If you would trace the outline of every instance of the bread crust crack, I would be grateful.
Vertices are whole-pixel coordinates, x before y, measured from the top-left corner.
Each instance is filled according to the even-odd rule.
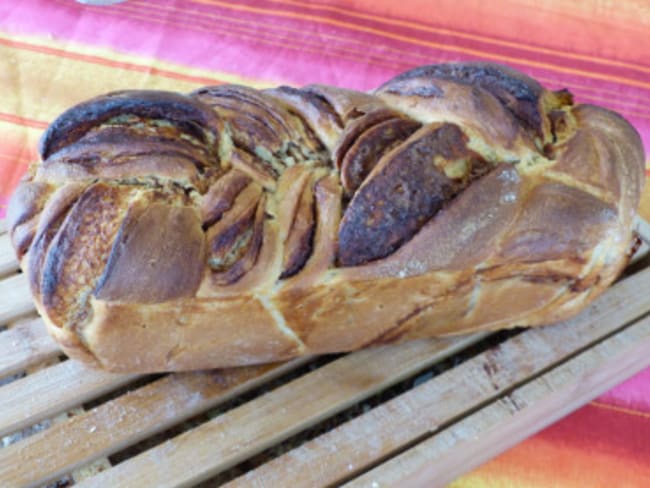
[[[28,279],[38,309],[55,338],[70,355],[114,371],[139,372],[225,367],[287,359],[299,355],[348,351],[374,344],[516,326],[533,326],[561,320],[578,312],[615,280],[628,260],[633,221],[645,178],[645,158],[639,134],[620,115],[593,105],[575,105],[568,90],[550,91],[524,73],[493,63],[453,63],[419,67],[401,74],[369,93],[319,85],[258,90],[240,85],[206,87],[189,94],[130,89],[97,97],[67,110],[46,129],[39,147],[41,161],[32,165],[10,201],[8,219],[11,239]]]

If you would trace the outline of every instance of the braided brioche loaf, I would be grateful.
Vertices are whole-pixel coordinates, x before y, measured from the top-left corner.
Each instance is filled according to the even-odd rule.
[[[151,91],[124,91],[101,96],[69,109],[51,124],[40,142],[41,163],[33,166],[11,200],[9,215],[12,240],[38,307],[51,332],[70,356],[114,371],[139,372],[224,367],[280,360],[299,355],[353,350],[373,344],[486,329],[551,323],[575,314],[615,280],[625,264],[644,176],[644,154],[638,133],[619,115],[595,106],[573,104],[568,91],[550,92],[522,73],[491,63],[431,65],[403,73],[370,94],[325,86],[260,90],[231,85],[204,88],[188,95]]]

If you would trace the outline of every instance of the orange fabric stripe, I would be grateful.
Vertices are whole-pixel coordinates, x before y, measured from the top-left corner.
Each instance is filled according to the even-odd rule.
[[[260,28],[268,34],[272,29],[279,34],[283,32],[295,33],[304,35],[306,30],[283,26],[277,26],[266,23],[252,21],[235,17],[196,10],[184,9],[183,15],[195,16],[198,22],[203,18],[227,21],[245,26],[255,26],[251,29],[246,29],[246,32],[257,34]],[[569,82],[561,84],[567,87],[575,87],[583,90],[604,93],[610,93],[617,96],[616,102],[621,105],[628,105],[636,107],[646,106],[650,109],[650,104],[647,99],[621,93],[614,89],[598,88]],[[420,60],[427,64],[445,61],[441,58],[435,58],[431,56],[391,46],[382,46],[382,51],[389,51],[394,52],[396,56],[388,56],[384,53],[374,56],[380,60],[396,61],[404,65],[406,64],[405,57],[409,57],[415,60]],[[114,7],[146,15],[143,17],[136,17],[142,19],[151,19],[152,10],[151,5],[140,1],[133,1],[126,4],[122,4]],[[318,34],[319,39],[330,39],[358,45],[363,48],[374,47],[371,43],[359,39],[330,34],[323,32]],[[356,49],[339,47],[336,49],[347,53],[361,55],[365,61],[368,55],[367,49]],[[176,12],[173,7],[162,5],[156,5],[157,10]],[[537,77],[538,81],[557,84],[559,80]],[[322,49],[322,42],[318,41],[312,44]],[[621,98],[630,99],[630,103],[622,103]],[[192,29],[193,24],[181,24]],[[610,103],[609,99],[602,98],[601,100]],[[164,21],[169,22],[167,16]],[[256,37],[262,42],[262,38]],[[208,32],[215,32],[213,29]],[[221,30],[224,25],[220,25]],[[301,40],[301,45],[305,41]]]
[[[466,54],[482,57],[489,57],[494,60],[510,63],[514,63],[553,71],[572,74],[595,79],[617,82],[625,85],[634,86],[650,90],[650,82],[639,81],[620,76],[591,72],[579,69],[558,66],[548,63],[528,60],[512,56],[497,54],[475,49],[453,46],[393,33],[382,30],[310,14],[301,14],[296,12],[255,7],[228,3],[217,0],[192,0],[196,3],[219,6],[233,10],[264,14],[264,15],[297,19],[317,22],[369,33],[413,44],[431,47],[441,50]]]
[[[198,31],[217,32],[216,30],[207,28],[200,27],[192,23],[177,21],[171,21],[166,17],[162,19],[156,19],[151,16],[151,6],[137,1],[132,3],[128,8],[126,4],[122,4],[116,7],[125,12],[125,16],[131,18],[181,26],[188,29]],[[269,26],[258,22],[250,21],[208,13],[204,13],[194,10],[184,10],[183,13],[192,15],[196,14],[204,17],[233,20],[236,23],[251,26],[257,26],[254,28],[248,28],[244,27],[234,28],[235,32],[239,31],[251,34],[248,38],[253,38],[261,43],[267,43],[266,39],[256,35],[259,31],[259,27],[264,27],[267,34],[269,33]],[[645,104],[634,101],[613,100],[608,98],[585,94],[580,94],[581,98],[587,99],[593,101],[603,102],[610,105],[616,105],[637,108]],[[370,60],[367,56],[367,51],[361,51],[361,50],[337,48],[335,49],[346,53],[357,54],[361,57],[352,56],[347,58],[354,61],[395,68],[392,64],[381,63],[374,60]],[[650,113],[642,113],[634,111],[625,110],[628,114],[643,118],[650,118]],[[380,56],[374,56],[380,60],[404,62],[403,58],[397,58],[387,57],[385,54]],[[341,40],[340,36],[329,35],[323,32],[319,37]],[[365,42],[354,39],[345,39],[346,41],[350,40],[367,47],[371,47],[370,43]],[[305,33],[300,30],[286,27],[282,27],[285,31],[292,32]],[[427,59],[428,62],[439,61],[423,55],[417,55],[423,59]],[[410,54],[405,50],[395,48],[400,54],[405,55]],[[159,5],[157,9],[164,10],[173,10],[172,8]],[[135,15],[131,12],[142,14],[146,13],[139,6],[145,7],[148,15]],[[307,43],[307,45],[317,47],[323,44],[319,42],[317,43]],[[299,50],[304,50],[305,40],[301,40]],[[293,45],[287,46],[285,42],[279,45],[293,49],[297,49]],[[230,31],[222,25],[218,28],[226,32]],[[309,52],[320,52],[320,50],[309,49]],[[284,38],[282,34],[278,34],[273,36]],[[557,80],[547,80],[556,84]],[[619,94],[611,89],[612,93]],[[650,103],[646,106],[650,109]]]
[[[151,18],[151,9],[149,5],[138,2],[132,2],[132,5],[146,7],[148,15],[128,15],[132,18],[176,25],[197,31],[217,32],[212,29],[202,28],[186,22],[170,21],[167,17],[162,21]],[[193,15],[195,14],[205,17],[231,20],[235,23],[260,27],[264,27],[267,34],[269,33],[269,26],[261,23],[255,22],[193,10],[186,10],[182,13]],[[395,65],[378,62],[367,57],[367,51],[339,47],[335,50],[353,54],[359,54],[362,58],[351,56],[346,58],[354,61],[393,68]],[[397,58],[389,57],[384,54],[375,56],[378,60],[397,61],[404,65],[404,55],[410,55],[431,62],[442,60],[396,48],[390,48],[403,57]],[[241,27],[242,28],[234,28],[234,32],[240,31],[252,34],[246,38],[252,38],[262,43],[274,44],[272,42],[255,35],[260,30]],[[320,37],[346,41],[369,47],[370,43],[364,42],[357,39],[352,39],[321,33]],[[622,95],[614,90],[601,90],[573,83],[565,83],[566,87],[572,85],[583,89],[610,92],[620,97]],[[626,102],[617,99],[615,104],[619,105],[637,107],[646,103],[640,101]],[[586,98],[611,104],[612,100],[601,97],[581,95]],[[129,8],[125,5],[118,6],[123,10],[131,12],[143,13],[142,9],[134,8]],[[649,115],[636,112],[625,111],[633,115],[644,118],[650,118]],[[282,47],[296,50],[304,50],[281,42]],[[300,30],[287,27],[283,27],[284,31],[304,33]],[[157,8],[164,10],[174,10],[161,5]],[[557,83],[557,80],[544,80],[537,78],[542,81]],[[300,45],[304,46],[306,41],[302,40]],[[225,32],[229,31],[220,26]],[[316,44],[321,47],[321,42]],[[309,52],[315,52],[312,48]],[[318,48],[316,52],[322,52]]]
[[[0,112],[0,120],[14,124],[22,126],[27,127],[38,129],[43,129],[47,128],[48,124],[47,122],[31,119],[19,116],[14,114],[4,113]]]
[[[644,112],[638,112],[625,107],[628,106],[636,106],[632,103],[625,103],[617,100],[613,101],[607,98],[588,94],[580,94],[579,98],[587,102],[595,102],[603,106],[607,105],[611,109],[622,112],[629,116],[642,118],[646,119],[650,119],[650,112],[642,113]]]
[[[267,34],[274,30],[274,37],[285,38],[279,33],[284,32],[305,34],[304,29],[298,29],[285,26],[277,26],[266,23],[252,21],[235,17],[196,10],[184,9],[182,13],[191,16],[196,16],[196,20],[207,19],[224,20],[245,26],[254,26],[254,28],[245,29],[243,32],[254,34],[258,33],[260,27]],[[650,106],[646,99],[612,89],[593,87],[572,82],[562,82],[537,76],[537,81],[555,84],[561,84],[566,87],[572,87],[587,91],[594,91],[600,93],[610,93],[617,96],[616,104],[637,107]],[[427,64],[446,60],[391,46],[382,46],[382,51],[390,51],[396,53],[395,57],[386,55],[385,53],[374,55],[375,59],[398,62],[403,65],[407,64],[404,57],[409,57]],[[142,14],[141,16],[132,15],[131,17],[136,19],[153,21],[151,5],[145,2],[132,1],[127,4],[116,5],[112,8]],[[330,39],[359,45],[365,48],[374,46],[370,43],[362,40],[349,37],[343,37],[322,32],[318,34],[319,39]],[[171,21],[166,16],[163,22],[198,31],[215,33],[214,29],[201,28],[187,22]],[[368,50],[337,47],[336,50],[347,54],[360,55],[363,61],[368,60]],[[175,8],[163,5],[155,5],[158,11],[178,12]],[[370,61],[375,65],[394,68],[394,65]],[[596,98],[592,97],[591,100],[599,100],[611,104],[612,100],[604,98]],[[318,47],[318,53],[322,50],[322,42],[310,43]],[[296,50],[295,46],[287,46],[284,42],[281,46]],[[345,59],[360,61],[358,57],[353,56]],[[252,36],[257,40],[264,43],[264,39],[257,36]],[[623,99],[629,100],[629,103],[623,103]],[[226,30],[222,24],[219,28]]]
[[[150,73],[154,75],[187,81],[209,84],[222,84],[222,81],[216,79],[182,74],[168,70],[132,63],[119,61],[115,61],[95,55],[89,55],[67,51],[60,49],[32,44],[22,41],[17,41],[0,37],[0,44],[14,48],[32,51],[50,55],[72,59],[80,61],[134,71]]]
[[[235,24],[255,26],[269,33],[272,29],[276,32],[287,32],[301,34],[305,34],[305,30],[284,26],[277,26],[266,23],[208,12],[203,12],[199,10],[184,9],[182,13],[186,15],[195,16],[197,21],[203,19],[226,20]],[[637,107],[650,107],[650,103],[647,99],[624,93],[611,89],[589,86],[571,82],[561,82],[562,85],[568,88],[575,88],[586,91],[594,91],[600,93],[610,93],[616,96],[616,104]],[[406,64],[405,59],[409,57],[427,64],[446,61],[441,58],[415,52],[393,46],[382,46],[382,51],[393,51],[397,56],[388,56],[384,53],[374,56],[380,59]],[[149,17],[139,17],[145,20],[150,19],[151,11],[151,5],[137,0],[114,7],[144,14]],[[318,32],[319,39],[330,39],[359,45],[365,48],[374,47],[372,43],[351,37],[344,37],[323,32]],[[364,49],[338,48],[344,52],[362,55],[366,60],[368,51]],[[556,84],[560,81],[537,76],[537,81]],[[174,8],[164,5],[157,5],[157,9],[172,12],[177,12]],[[614,102],[610,99],[602,98],[590,98],[594,100],[600,100],[610,104]],[[259,29],[247,29],[248,32],[258,33]],[[623,103],[621,99],[627,99],[630,103]],[[257,37],[261,42],[263,42],[263,38]],[[319,42],[314,45],[323,46]]]
[[[295,33],[301,35],[308,33],[303,29],[286,26],[278,26],[264,22],[258,22],[241,18],[188,9],[183,9],[182,14],[196,17],[196,21],[200,22],[203,19],[226,20],[233,23],[251,27],[239,27],[244,32],[256,34],[261,31],[267,34],[273,32],[273,36],[286,40],[286,33]],[[390,46],[382,46],[382,50],[394,52],[395,56],[382,55],[381,59],[398,62],[406,65],[404,55],[425,60],[429,63],[441,60]],[[374,46],[370,43],[359,39],[319,32],[318,39],[313,40],[310,44],[318,48],[318,52],[322,54],[323,46],[321,39],[331,39],[335,41],[357,44],[365,48]],[[132,1],[130,2],[113,6],[116,10],[133,11],[145,16],[132,17],[151,21],[152,6],[144,2]],[[354,49],[346,47],[337,47],[333,49],[328,46],[328,50],[339,50],[343,52],[361,55],[354,60],[366,62],[368,55],[367,49]],[[164,21],[173,25],[180,25],[191,28],[196,24],[179,23],[178,21],[170,22],[168,17],[164,17]],[[157,10],[179,13],[172,7],[162,5],[156,5]],[[223,30],[227,32],[223,24],[219,24],[219,31]],[[217,30],[211,29],[206,32],[218,32]],[[262,43],[263,37],[257,37]],[[301,38],[301,47],[305,41]],[[142,8],[132,8],[136,6]]]
[[[637,96],[630,94],[620,93],[620,91],[615,89],[602,87],[598,86],[598,87],[577,83],[573,81],[568,81],[553,79],[542,76],[536,76],[535,78],[540,82],[544,83],[560,85],[565,88],[575,88],[582,91],[587,91],[599,93],[605,93],[613,95],[620,99],[625,99],[633,103],[638,106],[646,106],[650,108],[650,102],[647,97]]]
[[[596,401],[593,401],[589,404],[598,408],[603,409],[634,416],[643,418],[650,419],[650,412],[645,412],[632,409],[615,405],[612,405]],[[646,175],[650,170],[646,169]]]
[[[509,488],[522,487],[529,488],[624,487],[629,488],[646,486],[643,482],[650,473],[647,462],[642,459],[624,456],[630,452],[608,452],[608,444],[572,446],[561,442],[550,442],[539,436],[534,436],[452,483],[448,488]]]
[[[139,15],[129,12],[119,12],[112,9],[106,11],[105,14],[115,16],[122,18],[127,17],[133,19],[167,25],[173,25],[198,32],[221,33],[229,33],[228,29],[224,29],[219,31],[200,26],[194,23],[177,21],[166,18],[162,19],[154,18],[150,15]],[[317,54],[323,54],[322,44],[313,44],[314,48],[309,48],[302,44],[297,45],[285,42],[266,39],[260,37],[256,35],[242,34],[238,34],[239,39],[246,39],[265,44],[282,47],[291,50],[301,52],[307,52]],[[350,56],[344,51],[341,53],[336,53],[336,57],[364,64],[368,64],[393,69],[395,65],[378,60],[369,58],[366,53],[359,52],[359,56]],[[235,28],[230,32],[249,32],[256,33],[259,31],[254,29]]]
[[[485,35],[486,33],[517,43],[522,41],[537,46],[594,55],[608,53],[604,57],[619,59],[649,67],[650,61],[646,48],[648,8],[647,0],[631,0],[613,3],[596,0],[569,2],[565,0],[501,0],[497,3],[480,0],[410,0],[406,3],[392,0],[354,0],[356,11],[379,12],[386,16],[434,25],[439,25],[445,28]],[[335,1],[340,4],[342,0]]]
[[[557,50],[526,44],[522,41],[517,43],[482,35],[472,34],[456,30],[436,27],[417,22],[385,17],[368,13],[357,12],[336,6],[292,0],[266,0],[275,3],[293,5],[306,9],[327,11],[339,13],[356,18],[376,21],[381,23],[453,36],[464,39],[468,39],[510,48],[521,49],[534,52],[601,64],[638,70],[643,72],[650,73],[650,67],[643,66],[638,64],[599,57]]]

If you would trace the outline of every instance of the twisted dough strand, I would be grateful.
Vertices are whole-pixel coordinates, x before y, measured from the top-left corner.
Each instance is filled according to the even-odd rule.
[[[122,91],[92,99],[66,111],[45,131],[40,148],[42,163],[34,165],[12,199],[9,218],[12,238],[39,309],[54,335],[71,355],[116,371],[143,371],[231,366],[282,359],[301,354],[350,350],[377,343],[481,329],[548,323],[576,313],[613,281],[623,267],[642,184],[644,157],[638,133],[618,115],[597,107],[573,104],[568,91],[549,92],[532,79],[506,67],[481,62],[427,66],[406,72],[369,94],[319,85],[258,90],[234,85],[207,87],[187,95],[150,91]]]

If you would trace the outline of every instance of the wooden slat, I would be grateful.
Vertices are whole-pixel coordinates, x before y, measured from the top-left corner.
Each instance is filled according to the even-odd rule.
[[[60,349],[47,332],[41,319],[35,318],[20,323],[8,330],[0,333],[0,378],[22,371],[29,367],[60,353]]]
[[[396,346],[365,350],[345,356],[226,413],[198,427],[103,472],[79,486],[141,487],[146,486],[166,487],[187,486],[205,479],[326,418],[401,380],[484,337],[483,333],[453,339],[416,341]]]
[[[308,362],[308,357],[285,363],[265,366],[170,375],[137,389],[32,436],[19,443],[0,450],[0,486],[31,486],[43,484],[53,480],[95,458],[109,455],[211,408],[216,405],[292,370]],[[61,445],[64,449],[51,449]]]
[[[612,337],[578,355],[569,361],[526,384],[441,432],[347,484],[348,488],[399,486],[404,488],[415,487],[444,487],[455,479],[556,421],[650,365],[650,318],[646,317]]]
[[[101,407],[85,414],[81,414],[78,423],[71,422],[71,423],[66,422],[56,431],[58,437],[49,438],[47,442],[43,441],[35,444],[30,444],[30,439],[36,439],[40,438],[41,434],[23,441],[15,447],[14,456],[13,460],[26,458],[24,453],[31,453],[33,449],[40,449],[41,455],[37,457],[30,456],[31,461],[25,465],[33,465],[35,460],[43,458],[48,460],[43,470],[39,471],[50,478],[52,477],[53,469],[57,469],[61,472],[71,469],[88,460],[115,450],[136,442],[144,436],[150,435],[161,430],[156,425],[156,419],[162,422],[172,422],[164,425],[169,425],[183,420],[185,413],[195,408],[204,408],[195,405],[206,405],[210,400],[202,397],[199,401],[188,397],[189,392],[201,391],[201,384],[206,385],[205,373],[203,373],[203,380],[197,379],[180,381],[180,386],[174,381],[177,386],[176,394],[170,392],[168,396],[173,396],[172,403],[178,401],[178,397],[181,397],[180,408],[177,412],[166,417],[163,406],[165,399],[165,395],[169,392],[171,388],[168,383],[164,383],[163,380],[172,381],[167,378],[174,378],[186,376],[196,377],[198,375],[174,375],[164,378],[141,389],[145,392],[143,397],[134,396],[135,403],[129,403],[130,394],[119,398],[109,403],[116,405],[112,402],[121,401],[124,397],[124,402],[123,407],[126,406],[125,410],[130,413],[125,416],[130,418],[133,417],[133,422],[125,424],[120,423],[118,430],[111,430],[111,427],[115,428],[115,411],[105,410],[103,414],[98,412],[102,412]],[[294,419],[294,423],[290,424],[279,422],[280,433],[276,433],[266,429],[262,434],[260,438],[255,438],[255,433],[252,427],[246,429],[244,440],[246,444],[243,450],[233,449],[228,449],[228,446],[218,446],[217,453],[218,456],[225,454],[221,459],[214,460],[204,470],[202,464],[200,473],[190,473],[190,477],[181,475],[179,483],[191,482],[195,482],[230,466],[239,460],[254,454],[271,443],[278,442],[292,433],[307,427],[320,418],[325,415],[329,415],[337,411],[338,407],[323,414],[321,405],[321,412],[318,408],[306,412],[300,411],[300,408],[295,406],[297,402],[291,398],[293,407],[298,409],[300,414],[297,419]],[[226,416],[226,420],[218,423],[217,432],[219,428],[233,426],[237,424],[237,419],[251,419],[253,414],[245,411],[242,413],[239,408],[232,412],[240,412],[233,418]],[[205,441],[199,444],[199,451],[201,455],[207,456],[206,452],[210,445],[210,442],[216,442],[215,428],[210,432],[205,432],[199,437]],[[98,443],[87,441],[90,439],[95,439],[95,433],[100,431],[100,427],[105,427],[103,436]],[[101,482],[107,474],[101,474],[96,479],[94,478],[88,481],[88,486],[97,486],[96,482]],[[184,460],[191,459],[194,455],[194,451],[187,451],[179,455],[179,459]],[[66,442],[66,439],[69,445],[71,443],[73,447],[64,449],[52,449],[51,445],[62,445],[61,442]],[[261,403],[257,408],[263,408],[266,406],[277,406],[281,402],[272,400],[265,403]],[[0,428],[5,409],[2,401],[3,395],[0,391],[0,413]],[[236,433],[226,432],[224,436],[234,442],[239,438]],[[0,281],[0,318],[2,317],[3,307],[2,283]],[[10,311],[11,317],[7,320],[12,320],[16,317],[24,314],[25,312],[17,313],[14,311]],[[154,386],[153,392],[147,389],[150,385],[157,385],[160,381],[163,389],[156,389],[159,387]],[[173,444],[186,439],[182,436],[170,442]],[[112,482],[114,474],[105,479],[113,486]],[[157,448],[143,455],[152,454],[154,459]],[[69,453],[68,457],[58,455],[59,451]],[[12,466],[0,461],[0,472],[2,472],[2,466]],[[45,435],[49,432],[54,436],[55,430],[50,429],[41,435]],[[81,447],[74,449],[78,445],[83,446],[83,444],[88,444],[89,448]],[[150,422],[148,414],[150,409],[153,413]],[[104,422],[103,424],[96,422],[92,422],[93,418]],[[184,382],[188,381],[186,389],[182,391]],[[48,457],[46,448],[49,443],[49,451],[51,455]],[[363,397],[359,396],[351,402],[359,401]],[[137,424],[145,420],[145,425],[143,426]],[[191,437],[186,442],[191,442],[195,439]],[[128,468],[131,461],[127,461],[125,464]],[[151,465],[152,457],[146,462]],[[115,432],[120,432],[115,440]],[[53,458],[56,462],[54,464],[50,463]],[[187,434],[188,436],[196,432],[193,431]],[[176,485],[176,482],[171,482],[170,485]],[[127,425],[127,429],[123,429],[124,425]],[[129,411],[129,405],[133,410]],[[4,455],[0,450],[0,456]],[[137,456],[136,460],[143,456]],[[115,473],[114,469],[109,473]],[[128,482],[125,486],[131,486]],[[164,482],[159,486],[165,486]],[[21,487],[24,484],[18,483]],[[2,360],[0,357],[0,367]],[[391,383],[386,383],[383,387]],[[5,486],[1,482],[0,486]],[[18,446],[23,446],[19,449],[18,450]],[[305,387],[303,392],[307,391]],[[109,387],[106,391],[110,391]],[[273,422],[277,422],[274,418]],[[129,424],[132,428],[128,428]],[[87,426],[87,430],[83,429]],[[102,392],[93,395],[101,394]],[[231,396],[229,392],[228,397]],[[348,401],[344,399],[343,402]]]
[[[75,406],[79,405],[89,400],[128,383],[136,379],[138,375],[120,375],[88,369],[78,362],[69,360],[42,370],[6,385],[0,388],[0,436],[16,431]]]
[[[422,436],[494,399],[513,386],[527,380],[561,361],[565,360],[576,351],[588,347],[629,323],[650,307],[650,269],[617,284],[581,314],[573,319],[557,325],[530,329],[494,348],[483,353],[357,418],[297,448],[229,483],[227,487],[266,487],[281,486],[283,480],[292,479],[291,487],[309,487],[334,485],[397,451]]]
[[[8,234],[0,234],[0,277],[6,276],[6,275],[16,271],[18,269],[19,265],[9,238]]]
[[[74,470],[73,470],[57,480],[71,479],[73,483],[90,477],[105,469],[109,469],[111,465],[107,457],[94,460],[91,464],[86,464]],[[67,422],[72,417],[83,414],[84,410],[83,407],[77,407],[60,414],[52,418],[48,429],[58,425],[58,424]],[[15,466],[22,466],[23,463],[13,464],[15,470]],[[65,486],[65,482],[60,484]],[[55,486],[53,483],[50,487]]]
[[[381,358],[373,358],[372,354],[384,351],[364,351],[348,356],[252,402],[246,404],[211,422],[167,442],[100,474],[94,482],[111,486],[168,486],[185,485],[197,482],[233,465],[336,411],[333,405],[342,400],[330,390],[332,384],[336,384],[338,396],[346,389],[346,383],[357,381],[358,375],[377,374],[393,368],[395,356],[386,354]],[[644,314],[650,305],[647,294],[643,293],[650,281],[650,269],[618,284],[614,290],[618,290],[610,303],[599,302],[589,309],[594,318],[602,318],[601,324],[607,324],[612,317],[619,317],[621,323]],[[350,362],[338,370],[334,369],[345,360]],[[333,374],[320,376],[328,367]],[[364,357],[362,362],[352,361],[359,357]],[[362,398],[357,396],[350,401],[357,402]],[[159,464],[161,459],[165,459],[164,467]],[[259,414],[268,411],[268,416]],[[397,358],[398,365],[403,359]]]
[[[7,278],[0,280],[0,325],[7,323],[20,317],[34,310],[34,306],[26,277],[22,274],[18,274]]]

